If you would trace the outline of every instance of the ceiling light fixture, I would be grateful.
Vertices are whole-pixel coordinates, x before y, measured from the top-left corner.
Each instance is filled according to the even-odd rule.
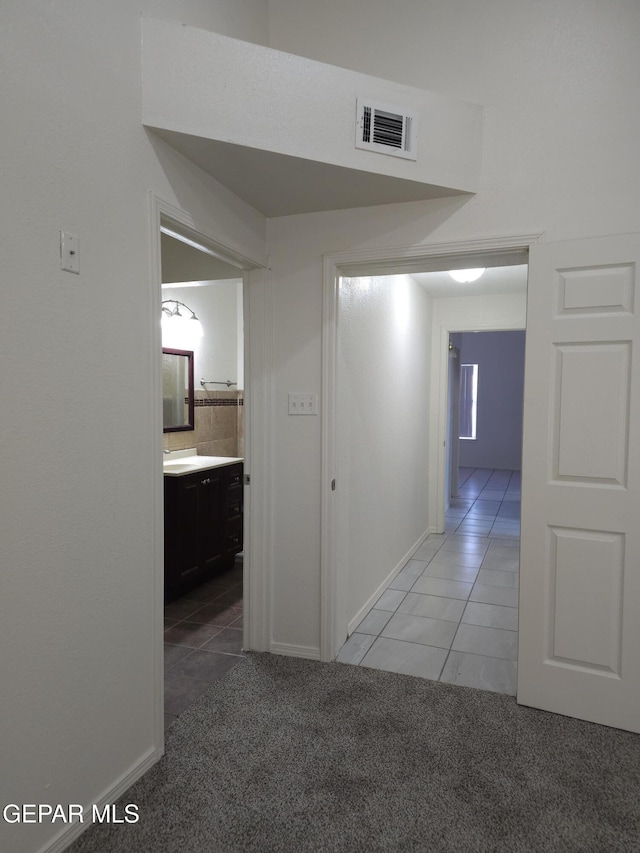
[[[449,275],[456,281],[460,283],[467,283],[475,281],[480,278],[485,271],[485,268],[476,268],[472,269],[449,270]]]

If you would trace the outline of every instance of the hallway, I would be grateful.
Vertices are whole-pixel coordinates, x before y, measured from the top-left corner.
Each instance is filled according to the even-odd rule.
[[[430,534],[372,607],[340,650],[337,661],[514,695],[516,691],[517,659],[520,512],[520,472],[497,470],[460,468],[459,494],[447,512],[445,534]]]

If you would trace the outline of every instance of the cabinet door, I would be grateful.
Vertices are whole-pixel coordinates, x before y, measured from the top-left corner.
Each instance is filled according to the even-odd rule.
[[[197,539],[200,549],[199,560],[201,568],[209,568],[221,559],[223,552],[222,524],[221,515],[223,478],[219,470],[215,469],[207,472],[206,476],[201,477],[198,487],[198,534]]]
[[[167,588],[174,587],[198,569],[197,526],[198,478],[165,478],[165,510],[164,515],[165,537],[165,584]]]

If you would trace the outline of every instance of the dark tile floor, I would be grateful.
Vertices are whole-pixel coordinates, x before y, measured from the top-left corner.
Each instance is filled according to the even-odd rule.
[[[217,680],[242,660],[243,610],[242,562],[236,562],[233,568],[165,606],[165,728],[169,726],[174,720]]]

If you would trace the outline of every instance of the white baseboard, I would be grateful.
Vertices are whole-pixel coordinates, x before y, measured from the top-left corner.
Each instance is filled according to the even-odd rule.
[[[375,603],[382,593],[402,569],[408,561],[418,549],[432,531],[430,528],[425,531],[398,562],[370,597],[349,622],[348,625],[348,636],[350,636]]]
[[[162,757],[162,752],[153,747],[133,766],[124,774],[94,803],[84,804],[84,815],[91,815],[94,804],[101,810],[105,805],[114,803]],[[85,821],[84,823],[76,822],[70,824],[64,829],[52,840],[41,847],[38,853],[62,853],[82,832],[90,827],[91,823]]]
[[[290,656],[316,660],[320,660],[320,651],[319,647],[300,646],[284,643],[271,643],[269,651],[274,654],[279,654],[285,656]]]

